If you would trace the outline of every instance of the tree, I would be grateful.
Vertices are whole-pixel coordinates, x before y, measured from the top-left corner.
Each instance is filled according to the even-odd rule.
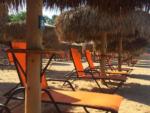
[[[13,14],[9,15],[9,22],[16,22],[25,21],[26,19],[26,12],[19,12],[21,13]]]
[[[52,23],[50,24],[54,25],[55,24],[55,20],[57,17],[57,15],[53,15],[51,21]]]
[[[57,16],[58,15],[53,15],[52,18],[47,17],[49,16],[44,16],[45,20],[45,23],[52,25],[56,24],[55,23],[55,20]]]
[[[44,16],[45,22],[45,23],[50,24],[52,23],[52,21],[48,16]]]
[[[21,13],[13,14],[9,15],[9,22],[16,22],[25,21],[26,19],[26,12],[19,12]],[[46,25],[47,24],[54,25],[56,17],[57,17],[57,15],[53,15],[52,18],[47,17],[49,16],[44,16],[45,20]]]

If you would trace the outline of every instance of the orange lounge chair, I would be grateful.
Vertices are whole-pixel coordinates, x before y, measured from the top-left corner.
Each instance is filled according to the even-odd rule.
[[[118,113],[118,110],[120,105],[123,98],[121,96],[109,94],[97,93],[81,91],[74,91],[56,90],[48,88],[48,85],[45,76],[44,72],[41,78],[41,88],[42,86],[41,97],[43,102],[53,103],[59,113],[61,113],[61,111],[58,105],[60,104],[64,105],[79,106],[84,108],[85,112],[89,113],[88,109],[86,108],[91,108],[96,109],[103,110],[107,112],[116,113]],[[11,51],[11,54],[19,76],[22,87],[19,87],[10,92],[7,102],[4,104],[6,104],[14,97],[19,93],[25,92],[24,91],[26,84],[26,76],[27,78],[26,71],[26,53],[13,53],[13,51]],[[12,43],[12,45],[14,48],[13,44],[15,44],[16,43]]]
[[[112,92],[113,93],[119,89],[124,83],[126,80],[126,76],[107,76],[103,75],[97,71],[93,72],[94,71],[87,71],[89,72],[84,71],[81,60],[81,56],[77,49],[73,48],[71,48],[71,52],[72,58],[74,64],[75,70],[68,74],[69,75],[65,75],[67,78],[67,80],[74,79],[72,78],[77,79],[85,79],[94,80],[97,85],[102,92],[104,92],[99,83],[98,80],[109,81],[115,81],[116,84],[117,82],[117,86],[115,87],[109,87],[107,86],[109,85],[105,84],[108,88],[111,88]]]
[[[106,57],[106,67],[107,71],[109,68],[112,72],[113,73],[114,71],[116,74],[119,73],[117,74],[124,73],[122,74],[126,73],[124,74],[129,73],[134,69],[126,68],[121,68],[121,71],[119,71],[117,67],[115,67],[112,63],[111,65],[112,61],[112,57],[113,58],[115,57],[111,55],[104,55],[102,56]],[[86,52],[89,52],[90,55],[90,51],[88,50],[86,50],[85,53],[86,55]],[[100,59],[102,55],[99,55],[99,59]],[[111,73],[110,71],[109,72]]]
[[[128,76],[129,75],[129,71],[130,73],[132,69],[127,68],[123,68],[124,71],[123,72],[121,71],[117,71],[116,68],[115,68],[110,64],[108,63],[107,65],[110,69],[112,71],[108,71],[107,69],[106,73],[109,74],[114,74],[114,75],[118,74],[121,75],[119,74],[124,75]],[[89,50],[86,50],[85,53],[86,58],[89,65],[89,68],[92,70],[94,70],[98,68],[94,66],[91,54]],[[125,73],[125,71],[126,71],[126,72]]]

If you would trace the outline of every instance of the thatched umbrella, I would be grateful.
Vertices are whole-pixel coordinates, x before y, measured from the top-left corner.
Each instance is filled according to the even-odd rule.
[[[7,23],[2,33],[3,35],[4,36],[0,37],[0,42],[2,43],[6,43],[10,41],[16,40],[17,41],[27,41],[26,35],[27,31],[27,30],[26,26],[27,27],[25,22],[16,22],[14,23]],[[52,49],[59,49],[60,47],[60,42],[57,37],[55,31],[55,26],[52,26],[48,25],[50,26],[45,26],[45,28],[43,32],[43,48]]]
[[[115,21],[116,18],[111,16],[104,13],[99,13],[98,9],[92,9],[89,7],[79,7],[81,8],[71,10],[63,13],[58,17],[57,16],[56,23],[56,31],[58,36],[61,40],[70,41],[79,41],[81,42],[87,40],[96,39],[101,38],[101,33],[104,32],[114,32],[115,28],[117,28],[118,24],[119,23]]]
[[[81,7],[77,9],[71,10],[64,13],[59,16],[56,21],[56,31],[58,35],[59,38],[64,40],[71,41],[75,41],[73,40],[79,41],[92,40],[96,40],[96,42],[100,42],[101,39],[101,52],[102,54],[106,54],[106,49],[104,48],[107,48],[106,41],[107,43],[106,37],[109,39],[113,37],[114,38],[119,38],[119,49],[118,53],[119,53],[118,61],[118,66],[121,71],[121,64],[122,42],[123,38],[129,39],[130,40],[135,38],[140,35],[141,36],[145,36],[150,33],[149,32],[145,32],[150,24],[149,23],[146,27],[145,23],[145,17],[148,21],[150,17],[148,14],[140,11],[133,11],[123,16],[122,17],[121,12],[119,16],[113,16],[103,12],[100,12],[98,8],[97,9],[93,9],[87,6],[88,7]],[[101,65],[102,65],[101,70],[103,73],[104,69],[102,68],[104,64],[105,66],[105,60],[101,60]],[[102,59],[104,59],[103,56]]]
[[[79,49],[81,53],[82,51],[82,46],[78,44],[63,42],[59,41],[58,37],[56,35],[55,30],[55,26],[49,26],[51,25],[47,26],[46,26],[43,32],[43,49],[50,49],[64,51],[68,53],[68,52],[70,49],[70,48],[74,47]],[[16,22],[14,23],[7,23],[4,29],[2,34],[3,34],[1,38],[0,36],[0,43],[8,45],[10,41],[27,41],[26,35],[27,29],[26,31],[26,26],[25,22]]]
[[[107,32],[109,36],[109,34],[111,34],[110,38],[114,37],[113,38],[121,36],[128,37],[129,39],[134,38],[135,38],[138,32],[139,30],[140,32],[140,34],[146,34],[145,31],[146,28],[142,29],[144,27],[148,27],[149,23],[147,26],[145,22],[146,20],[146,23],[149,19],[149,15],[148,14],[141,11],[133,11],[129,13],[124,16],[120,15],[119,17],[117,16],[115,16],[109,15],[103,12],[99,12],[99,10],[97,9],[92,9],[91,7],[87,6],[85,7],[79,7],[78,9],[74,9],[63,13],[56,19],[56,31],[59,38],[63,40],[70,41],[77,41],[81,42],[87,40],[91,41],[91,39],[96,41],[103,37],[101,37],[102,32]]]
[[[106,48],[106,32],[115,32],[116,29],[118,25],[118,23],[116,20],[115,22],[116,18],[115,16],[106,15],[108,14],[101,12],[100,14],[98,9],[92,9],[89,7],[81,7],[77,10],[78,9],[71,10],[67,12],[61,14],[56,20],[56,31],[58,35],[59,38],[64,40],[71,41],[75,41],[73,40],[79,41],[90,40],[90,42],[93,38],[93,40],[97,39],[97,41],[100,40],[104,43],[103,44],[101,48]],[[101,60],[101,70],[103,74],[104,72],[104,70],[105,60]],[[103,49],[101,51],[102,54],[105,54],[107,50]]]
[[[5,3],[9,5],[10,6],[12,5],[17,9],[19,5],[23,5],[25,2],[27,5],[27,28],[28,48],[31,49],[41,49],[42,41],[42,31],[38,28],[39,22],[39,16],[42,15],[42,8],[43,4],[47,6],[53,7],[57,6],[61,8],[69,7],[73,7],[83,3],[85,3],[89,4],[93,6],[99,6],[99,9],[109,10],[107,12],[111,11],[115,11],[112,9],[117,9],[121,7],[131,10],[135,8],[136,7],[140,7],[146,4],[148,8],[149,6],[149,1],[141,0],[125,0],[127,1],[121,0],[116,0],[115,2],[111,0],[66,0],[44,0],[44,3],[43,0],[1,0],[0,3]],[[40,97],[41,99],[40,86],[40,67],[41,62],[40,59],[40,55],[36,54],[29,54],[31,55],[26,55],[28,56],[27,67],[27,74],[28,76],[27,81],[26,96],[26,100],[25,104],[26,108],[25,111],[27,113],[40,113],[41,111],[41,102]],[[110,8],[107,7],[109,6]]]
[[[55,26],[50,25],[46,25],[48,26],[45,26],[45,28],[43,32],[43,49],[49,49],[58,50],[69,51],[70,48],[73,47],[79,48],[80,52],[82,50],[81,45],[77,44],[76,45],[72,43],[62,42],[59,40],[56,34],[55,30]],[[4,28],[2,34],[2,36],[0,38],[0,43],[5,44],[10,44],[7,42],[14,41],[27,41],[26,34],[27,30],[26,27],[26,23],[24,22],[16,22],[14,23],[7,23]]]
[[[142,11],[135,11],[130,13],[129,14],[125,16],[127,17],[120,17],[119,22],[120,22],[120,26],[118,31],[117,32],[117,33],[110,34],[110,37],[113,37],[118,38],[118,68],[121,72],[121,66],[122,62],[121,61],[123,48],[122,46],[123,40],[131,40],[131,41],[136,38],[140,37],[149,38],[150,33],[148,32],[150,28],[149,26],[150,24],[149,18],[150,20],[150,16],[149,14]]]

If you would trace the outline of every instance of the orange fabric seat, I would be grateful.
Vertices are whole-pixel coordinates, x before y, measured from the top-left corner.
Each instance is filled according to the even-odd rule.
[[[98,80],[102,80],[104,85],[111,90],[113,90],[113,92],[111,93],[113,93],[119,89],[124,83],[126,81],[127,77],[123,75],[115,75],[114,77],[112,73],[110,76],[106,74],[102,75],[100,71],[94,70],[84,70],[81,59],[81,55],[80,54],[76,48],[71,48],[71,52],[72,58],[74,64],[75,70],[75,71],[76,72],[71,75],[71,73],[69,77],[68,75],[68,80],[72,78],[87,79],[93,80],[97,85],[101,91],[105,92],[106,91],[102,90],[100,83],[99,84]],[[108,80],[110,81],[111,79],[111,83],[117,83],[116,86],[110,88],[106,82],[108,82]],[[93,68],[94,65],[90,66]],[[76,74],[76,75],[74,74],[77,73]],[[76,76],[72,76],[74,75]]]
[[[71,52],[74,64],[75,68],[76,68],[76,72],[78,77],[88,77],[84,75],[87,75],[85,74],[83,66],[82,67],[81,57],[77,49],[73,48],[71,48]],[[96,74],[95,72],[91,73],[92,74],[91,76],[92,78],[92,75],[97,78],[98,79],[99,78],[100,79],[105,77],[105,79],[115,79],[116,76],[116,80],[125,81],[126,80],[126,76],[122,76],[122,77],[119,75],[115,75],[115,77],[112,77],[113,74],[111,74],[111,76],[102,75],[101,72],[97,71],[96,70]],[[93,63],[92,63],[91,67],[93,70],[94,66]],[[87,60],[89,60],[88,58]],[[90,64],[89,65],[90,67]]]
[[[86,50],[85,53],[87,61],[89,65],[90,69],[96,69],[93,63],[91,54],[89,50]],[[114,75],[118,74],[122,74],[127,75],[128,73],[129,72],[123,71],[119,71],[115,70],[111,71],[113,70],[108,71],[110,70],[106,70],[106,73],[109,74],[116,74]]]
[[[121,96],[117,95],[113,95],[101,93],[88,92],[82,91],[77,91],[73,92],[73,91],[55,90],[49,90],[54,98],[55,102],[58,103],[63,103],[75,105],[80,106],[82,105],[94,108],[99,109],[99,108],[110,109],[114,111],[118,111],[119,109],[119,107],[123,99]],[[49,101],[49,97],[45,94],[42,95],[42,100],[47,101]]]
[[[116,68],[112,67],[114,68],[112,68],[110,64],[107,65],[111,67],[111,68],[110,67],[111,71],[106,71],[106,73],[113,74],[122,74],[126,75],[133,69],[127,68],[122,68],[122,71],[120,71],[116,70]],[[86,58],[89,65],[90,69],[96,69],[93,63],[91,54],[89,50],[86,50],[85,53]],[[113,69],[114,69],[115,70],[111,70]]]

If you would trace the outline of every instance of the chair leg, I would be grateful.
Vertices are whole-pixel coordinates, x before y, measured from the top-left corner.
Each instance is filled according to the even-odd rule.
[[[4,94],[2,95],[5,96],[10,96],[8,95],[12,93],[11,92],[15,90],[20,84],[19,82],[17,85]]]
[[[4,113],[2,112],[5,111],[5,113],[11,113],[8,107],[2,104],[0,104],[0,109],[1,107],[0,112],[0,113]]]
[[[85,106],[83,107],[86,113],[90,113]]]
[[[122,86],[124,82],[122,81],[121,81],[118,86],[114,89],[112,93],[114,93]]]
[[[24,92],[25,88],[23,87],[21,87],[16,89],[12,92],[11,93],[8,97],[5,103],[3,104],[6,105],[7,105],[12,98],[13,100],[13,96],[18,94]],[[16,97],[16,99],[17,99],[17,98]],[[19,99],[19,98],[18,97],[18,99]]]
[[[49,91],[45,89],[42,89],[42,91],[44,91],[49,97],[52,101],[58,113],[62,113],[58,105],[57,104]]]
[[[94,80],[101,92],[104,92],[101,87],[97,80],[95,78]]]
[[[74,77],[76,78],[71,77],[72,75],[68,76],[67,77],[67,78],[63,84],[62,86],[65,86],[68,80],[71,84],[72,83],[78,78]],[[72,80],[72,81],[69,80],[73,79]]]

